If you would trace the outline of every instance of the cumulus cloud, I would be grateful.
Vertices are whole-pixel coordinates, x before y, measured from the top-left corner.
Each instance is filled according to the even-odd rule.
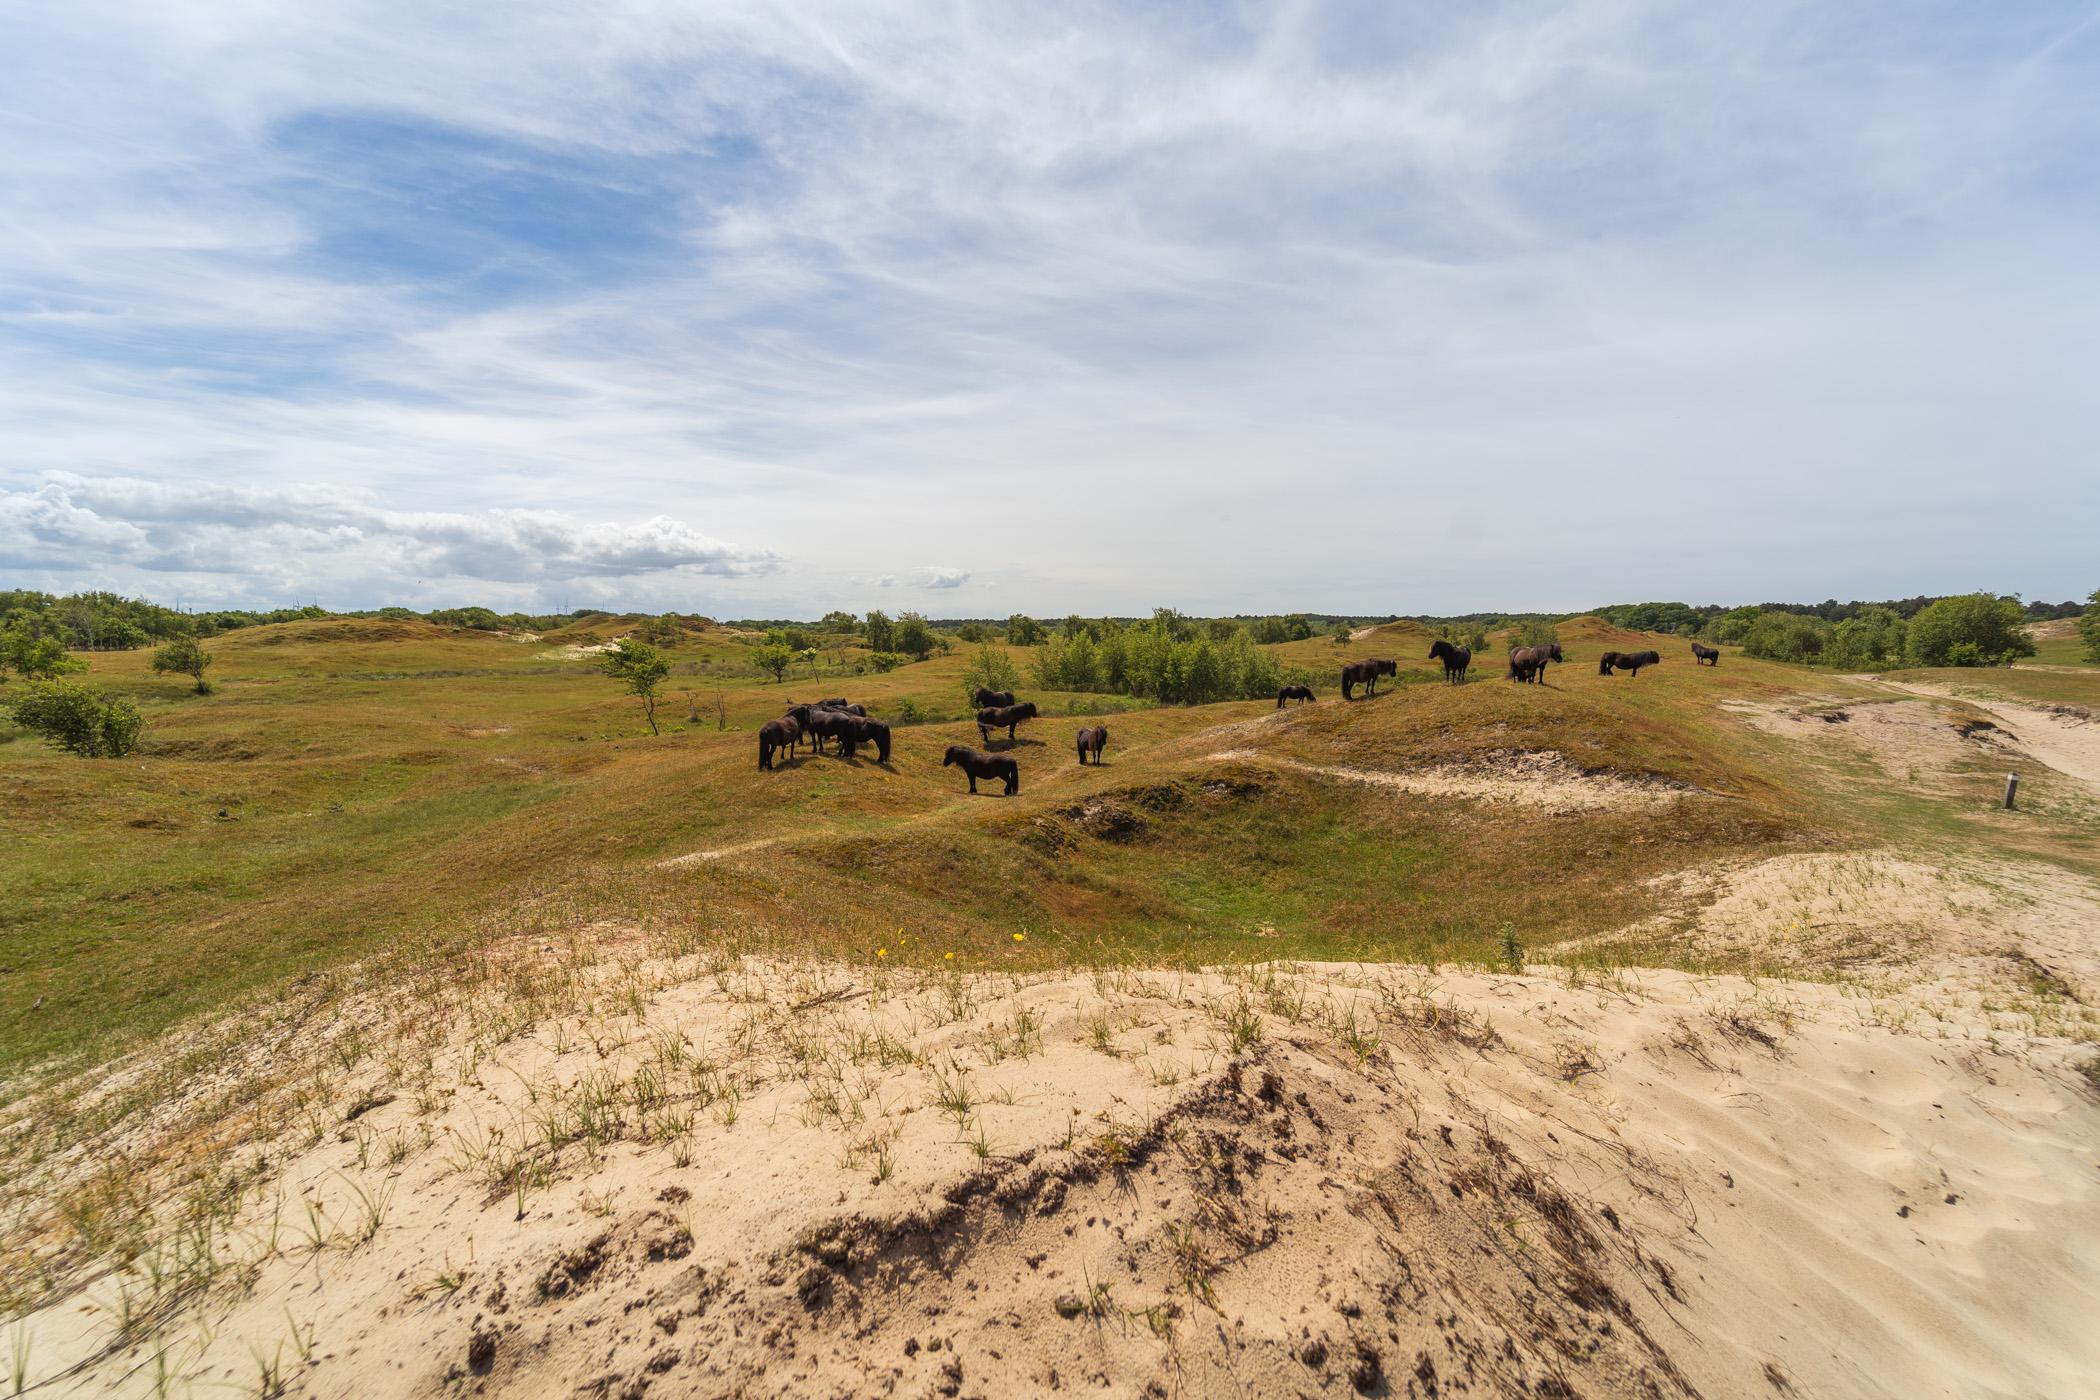
[[[289,587],[354,579],[440,580],[501,585],[536,585],[663,576],[737,578],[771,572],[781,562],[770,552],[727,543],[666,515],[631,523],[588,521],[546,510],[406,511],[381,508],[338,489],[271,489],[55,474],[28,490],[0,489],[0,565],[29,572],[102,574],[125,570]]]
[[[918,587],[935,590],[957,589],[965,585],[972,576],[969,570],[943,566],[926,566],[917,571],[916,582]]]

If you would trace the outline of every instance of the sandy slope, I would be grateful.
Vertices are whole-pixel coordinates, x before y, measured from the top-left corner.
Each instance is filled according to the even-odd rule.
[[[420,1074],[371,1063],[330,1083],[326,1107],[237,1152],[249,1184],[215,1245],[227,1262],[205,1294],[171,1305],[159,1344],[123,1344],[117,1298],[150,1299],[146,1266],[28,1319],[38,1393],[151,1395],[158,1375],[196,1392],[259,1390],[274,1366],[304,1394],[1201,1395],[2071,1395],[2100,1370],[2100,1106],[2060,1028],[1952,998],[1917,1019],[1926,994],[1642,973],[1607,981],[1341,966],[1035,978],[703,962],[699,957],[612,962],[576,975],[582,1013],[506,1023],[497,994],[461,1006]]]

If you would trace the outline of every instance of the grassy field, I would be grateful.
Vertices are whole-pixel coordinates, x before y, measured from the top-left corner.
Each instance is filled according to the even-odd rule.
[[[961,716],[967,648],[882,675],[758,681],[746,660],[749,638],[711,629],[676,647],[660,738],[579,648],[605,640],[618,624],[528,639],[404,622],[344,621],[261,627],[216,639],[212,696],[151,673],[143,651],[90,657],[94,682],[135,697],[150,721],[145,745],[126,761],[82,762],[21,736],[0,746],[0,830],[12,854],[0,881],[7,995],[0,1002],[0,1073],[112,1046],[342,961],[614,918],[860,956],[1022,960],[1491,957],[1507,926],[1527,941],[1569,937],[1640,916],[1645,878],[1722,856],[1866,839],[1875,823],[1916,822],[1951,831],[1946,813],[1850,810],[1724,707],[1845,683],[1729,654],[1719,669],[1695,668],[1681,639],[1625,633],[1588,619],[1561,626],[1569,660],[1541,687],[1506,685],[1491,664],[1463,689],[1441,685],[1420,627],[1397,623],[1344,649],[1325,637],[1275,648],[1284,663],[1330,670],[1341,660],[1381,654],[1402,661],[1401,686],[1367,704],[1318,703],[1246,736],[1227,728],[1274,713],[1266,701],[1161,710],[1106,696],[1027,693],[1046,710],[1014,747],[1024,769],[1019,799],[971,798],[939,755],[975,728],[943,721],[900,728],[893,764],[805,756],[769,774],[756,771],[754,729],[793,700],[845,693],[887,714],[906,701],[930,715]],[[1567,816],[1338,784],[1291,765],[1340,763],[1381,771],[1552,749],[1582,769],[1692,785],[1724,796],[1663,823],[1639,809]],[[2017,670],[1983,678],[2031,698],[2096,694],[2090,678]],[[1663,651],[1665,664],[1636,678],[1596,676],[1597,653],[1639,643]],[[1072,733],[1097,712],[1112,716],[1107,766],[1077,767]],[[1220,764],[1213,754],[1252,745],[1252,758]]]

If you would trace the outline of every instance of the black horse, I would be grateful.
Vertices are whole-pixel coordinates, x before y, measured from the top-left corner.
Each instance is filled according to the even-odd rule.
[[[866,716],[848,716],[846,725],[838,732],[843,758],[854,758],[858,745],[874,745],[877,749],[879,762],[886,764],[890,761],[891,729],[886,722]]]
[[[1691,649],[1695,657],[1695,665],[1702,664],[1713,666],[1717,666],[1720,655],[1718,648],[1706,646],[1694,641],[1691,645]]]
[[[1079,760],[1082,766],[1087,765],[1090,754],[1094,765],[1099,766],[1101,759],[1101,754],[1108,740],[1108,730],[1105,725],[1079,729],[1076,738],[1076,743]]]
[[[1367,685],[1369,696],[1375,697],[1378,676],[1397,676],[1397,661],[1381,659],[1368,659],[1364,661],[1345,664],[1341,672],[1341,686],[1345,700],[1353,699],[1353,688],[1357,685]]]
[[[1463,684],[1472,659],[1471,648],[1440,639],[1433,643],[1427,659],[1442,660],[1447,683]]]
[[[846,709],[817,705],[798,705],[788,711],[787,717],[795,720],[820,753],[823,748],[823,741],[828,738],[843,739],[849,725],[859,718]]]
[[[1032,701],[1018,704],[979,710],[975,721],[980,729],[981,738],[984,743],[990,743],[991,731],[1002,727],[1007,729],[1010,741],[1014,740],[1017,724],[1036,717],[1038,708]]]
[[[1016,704],[1015,693],[1011,691],[999,691],[979,686],[973,693],[972,702],[978,709],[1007,707]]]
[[[1523,682],[1541,683],[1548,663],[1564,661],[1561,650],[1557,642],[1540,646],[1513,648],[1509,654],[1509,666],[1508,679]]]
[[[943,766],[961,766],[969,779],[969,790],[974,795],[977,791],[977,780],[997,778],[1003,780],[1005,796],[1018,793],[1018,763],[1010,756],[988,754],[958,745],[951,745],[946,750]]]
[[[1614,675],[1616,670],[1623,669],[1636,676],[1643,667],[1659,664],[1661,658],[1655,650],[1637,652],[1607,652],[1600,658],[1599,675]]]
[[[759,767],[761,771],[772,770],[774,753],[778,750],[786,750],[791,754],[798,745],[801,731],[797,721],[789,716],[763,723],[759,731]]]
[[[1277,708],[1284,708],[1286,701],[1294,700],[1304,702],[1310,702],[1316,699],[1310,687],[1300,684],[1289,684],[1280,688],[1277,698]]]

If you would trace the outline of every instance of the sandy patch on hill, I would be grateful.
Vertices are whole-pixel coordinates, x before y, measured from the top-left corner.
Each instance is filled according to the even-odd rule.
[[[779,844],[785,837],[767,837],[721,847],[696,851],[657,862],[659,868],[675,868],[690,864],[710,862],[767,848]]]
[[[1810,697],[1789,706],[1725,700],[1721,707],[1740,716],[1760,731],[1789,738],[1845,743],[1865,752],[1884,771],[1896,779],[1915,780],[1927,773],[1939,774],[1961,763],[1992,752],[2015,754],[2023,751],[2019,737],[1976,715],[1948,715],[1927,701],[1866,700]]]
[[[1882,679],[1877,684],[1911,694],[1949,700],[1990,715],[2017,742],[2019,749],[2038,762],[2100,790],[2100,724],[2093,712],[2075,706],[2019,703],[1961,693],[1943,687]]]
[[[624,638],[614,638],[603,642],[570,644],[535,653],[535,659],[566,661],[585,660],[597,655],[613,651]]]
[[[1253,760],[1296,772],[1427,796],[1464,798],[1532,807],[1558,814],[1665,805],[1698,790],[1662,779],[1638,779],[1615,773],[1585,772],[1554,751],[1510,751],[1485,754],[1473,762],[1429,766],[1404,772],[1308,763],[1252,749],[1229,749],[1209,755],[1214,761]]]
[[[492,991],[460,1004],[401,1072],[376,1053],[309,1092],[300,1113],[232,1151],[236,1202],[204,1240],[220,1264],[194,1292],[158,1303],[151,1274],[181,1280],[180,1243],[27,1318],[30,1381],[87,1395],[257,1387],[275,1376],[312,1395],[1015,1394],[1064,1389],[1113,1394],[1941,1395],[2074,1393],[2100,1366],[2100,1174],[2100,1104],[2069,1065],[2075,1047],[1970,1021],[1927,1036],[1893,1033],[1836,988],[1651,974],[1604,983],[1385,968],[1272,966],[1223,975],[948,976],[683,957],[563,967],[569,1009],[520,1021]]]

